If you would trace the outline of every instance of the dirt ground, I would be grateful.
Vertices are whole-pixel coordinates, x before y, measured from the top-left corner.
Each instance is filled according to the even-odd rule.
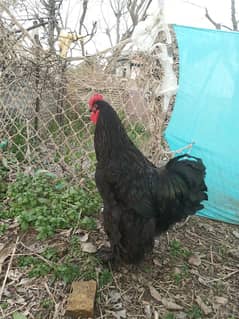
[[[121,265],[115,270],[110,269],[112,277],[112,281],[102,288],[98,286],[94,318],[120,318],[185,319],[211,318],[218,319],[239,319],[239,227],[198,217],[192,217],[186,222],[179,224],[156,240],[154,252],[142,264],[135,266]],[[43,247],[55,244],[61,252],[62,256],[66,254],[70,238],[69,231],[58,233],[53,239],[42,242],[36,240],[33,233],[19,234],[18,226],[14,222],[1,239],[0,260],[0,281],[0,298],[1,302],[0,313],[0,318],[40,318],[64,318],[66,302],[71,286],[59,280],[53,281],[49,275],[37,278],[29,278],[26,270],[18,266],[17,260],[20,256],[31,255],[38,256],[42,262],[49,263],[41,254]],[[97,245],[105,239],[100,225],[98,230],[91,233],[88,240]],[[9,255],[7,259],[1,260],[2,251],[8,247]],[[12,316],[16,311],[24,315],[25,317]]]

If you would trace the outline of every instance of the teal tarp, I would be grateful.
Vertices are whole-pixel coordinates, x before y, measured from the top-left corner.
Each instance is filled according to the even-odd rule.
[[[205,208],[199,215],[232,223],[239,224],[239,32],[228,32],[179,26],[174,26],[179,48],[179,88],[177,93],[175,107],[168,127],[166,131],[166,138],[172,151],[194,142],[194,144],[189,154],[202,158],[207,168],[208,202],[205,202]]]

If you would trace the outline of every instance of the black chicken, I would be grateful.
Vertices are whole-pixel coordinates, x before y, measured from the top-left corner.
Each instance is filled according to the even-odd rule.
[[[100,249],[103,259],[108,260],[121,258],[128,263],[136,263],[143,259],[145,253],[152,250],[155,236],[166,230],[175,223],[180,221],[189,215],[193,215],[204,207],[202,201],[207,199],[207,188],[204,181],[205,175],[205,167],[200,159],[189,155],[178,156],[170,160],[165,166],[158,168],[151,163],[136,147],[129,138],[117,114],[109,104],[103,100],[103,95],[95,94],[89,101],[92,122],[96,125],[94,139],[94,143],[97,161],[95,177],[97,187],[104,202],[103,217],[105,231],[109,238],[111,247]]]

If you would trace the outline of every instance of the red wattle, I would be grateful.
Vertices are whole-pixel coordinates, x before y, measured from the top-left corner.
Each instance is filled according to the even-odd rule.
[[[96,124],[98,120],[99,114],[99,110],[98,110],[94,112],[91,112],[91,114],[90,118],[92,122],[96,125]]]

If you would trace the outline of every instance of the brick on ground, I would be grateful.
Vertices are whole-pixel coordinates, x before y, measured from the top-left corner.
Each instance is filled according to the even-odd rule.
[[[89,281],[76,281],[72,283],[72,291],[67,300],[66,313],[67,316],[71,316],[74,318],[82,317],[85,318],[92,318],[94,313],[94,306],[96,291],[96,283],[93,279]]]

